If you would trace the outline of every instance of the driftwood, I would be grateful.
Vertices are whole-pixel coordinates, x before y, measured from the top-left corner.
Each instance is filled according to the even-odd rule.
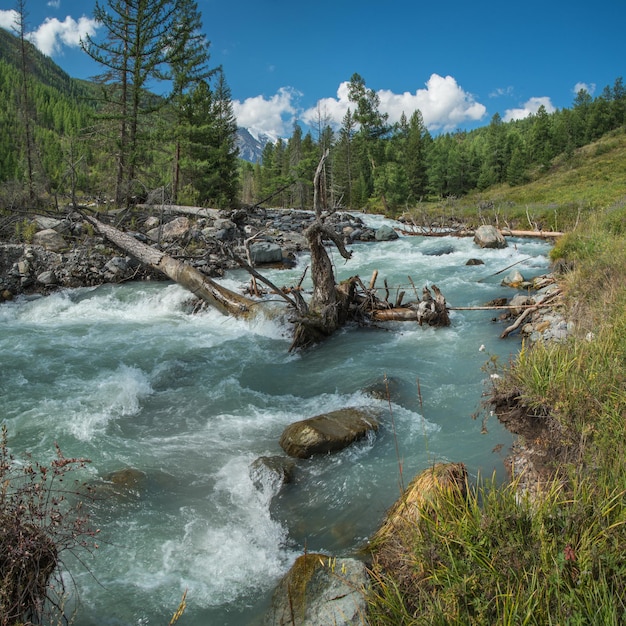
[[[240,317],[246,317],[251,314],[255,301],[247,298],[220,285],[191,266],[137,240],[130,235],[91,216],[85,215],[85,220],[92,224],[101,234],[128,254],[142,263],[155,269],[186,288],[198,297],[224,314]]]
[[[409,236],[440,237],[452,236],[450,237],[473,237],[475,234],[475,230],[466,228],[450,229],[442,229],[438,230],[426,227],[415,226],[410,229],[395,229],[402,234]],[[503,236],[541,238],[558,238],[565,233],[554,231],[528,230],[517,230],[505,228],[507,229],[499,229]]]

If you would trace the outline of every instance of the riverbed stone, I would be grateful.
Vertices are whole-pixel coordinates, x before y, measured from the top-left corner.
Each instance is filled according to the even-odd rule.
[[[283,255],[281,247],[273,242],[256,242],[250,245],[250,255],[252,260],[255,265],[258,264],[277,263],[282,261]]]
[[[45,229],[35,233],[33,236],[33,244],[41,246],[50,251],[59,252],[67,247],[67,243],[61,234],[52,229]]]
[[[502,285],[510,287],[517,288],[521,287],[524,283],[525,279],[519,270],[513,270],[505,276],[501,282]]]
[[[337,558],[317,553],[306,553],[298,558],[290,570],[280,582],[273,595],[271,606],[264,619],[263,626],[337,626],[360,625],[366,623],[367,604],[365,599],[370,583],[365,565],[359,560],[351,558]]]
[[[254,485],[258,490],[263,491],[267,481],[279,486],[292,482],[295,469],[295,461],[289,457],[274,455],[276,456],[261,456],[251,463],[249,473]]]
[[[394,240],[399,238],[398,234],[392,227],[387,225],[384,225],[375,230],[375,237],[376,241],[389,241]]]
[[[352,443],[364,437],[371,431],[376,431],[379,426],[378,418],[375,412],[368,408],[356,408],[352,407],[338,410],[293,423],[284,430],[280,439],[280,445],[288,455],[297,458],[309,458],[315,454],[335,452],[343,449]]]
[[[191,225],[189,218],[182,216],[174,219],[160,227],[154,228],[147,232],[147,236],[153,241],[158,241],[159,239],[169,241],[183,237],[189,232]]]
[[[476,229],[474,237],[474,242],[482,248],[506,248],[508,245],[504,237],[498,229],[492,225],[482,225]]]

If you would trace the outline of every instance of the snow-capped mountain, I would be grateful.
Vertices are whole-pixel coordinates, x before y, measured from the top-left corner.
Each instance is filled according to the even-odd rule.
[[[265,133],[255,133],[253,130],[241,127],[238,127],[236,144],[239,149],[239,157],[250,162],[255,163],[261,159],[263,149],[267,143],[276,141]]]

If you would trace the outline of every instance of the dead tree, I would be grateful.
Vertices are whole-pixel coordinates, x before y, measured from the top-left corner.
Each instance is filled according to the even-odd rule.
[[[355,283],[350,281],[337,288],[331,260],[325,246],[325,241],[332,241],[343,258],[351,259],[351,252],[347,250],[340,236],[332,229],[325,224],[322,208],[323,169],[329,153],[326,149],[317,167],[314,179],[314,208],[317,220],[306,229],[304,234],[309,244],[311,259],[311,277],[313,284],[313,293],[306,315],[299,315],[295,320],[294,340],[290,349],[303,348],[318,342],[329,336],[345,323],[348,317],[349,308],[354,298]]]

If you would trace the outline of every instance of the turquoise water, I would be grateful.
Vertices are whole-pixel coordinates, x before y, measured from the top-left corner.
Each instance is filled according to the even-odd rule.
[[[304,550],[350,555],[365,542],[399,494],[399,485],[436,460],[463,461],[471,475],[503,475],[502,459],[512,439],[492,417],[481,434],[482,415],[476,419],[489,376],[482,367],[492,354],[505,361],[520,348],[518,338],[498,339],[504,325],[492,322],[494,311],[451,311],[451,327],[437,330],[404,322],[380,325],[376,328],[346,328],[323,344],[303,354],[289,354],[289,326],[282,318],[260,316],[248,322],[224,317],[214,311],[190,314],[187,292],[172,283],[143,283],[64,291],[45,298],[22,299],[0,306],[0,385],[11,450],[18,456],[28,451],[40,460],[52,459],[57,441],[66,455],[89,457],[88,479],[97,483],[110,472],[131,467],[146,475],[134,491],[108,497],[96,505],[94,521],[101,530],[100,548],[85,559],[87,567],[70,563],[68,607],[78,598],[77,626],[167,624],[186,589],[188,607],[180,623],[190,626],[253,624],[263,611],[277,581]],[[350,262],[334,254],[338,278],[359,274],[366,284],[375,268],[391,288],[401,284],[413,300],[409,275],[420,293],[423,285],[437,283],[451,306],[481,305],[495,297],[514,295],[493,273],[525,258],[517,267],[527,278],[545,272],[549,244],[535,240],[512,240],[505,250],[479,250],[470,239],[405,237],[393,242],[354,245]],[[338,454],[298,461],[294,482],[280,489],[267,477],[255,487],[248,468],[258,456],[283,454],[277,442],[288,423],[340,407],[379,406],[383,416],[379,433]],[[297,284],[308,262],[304,256],[294,269],[267,273],[279,285]],[[364,390],[387,377],[392,383],[392,402],[372,399]],[[235,271],[223,281],[233,288],[249,278]],[[483,258],[485,266],[465,266],[471,257]]]

